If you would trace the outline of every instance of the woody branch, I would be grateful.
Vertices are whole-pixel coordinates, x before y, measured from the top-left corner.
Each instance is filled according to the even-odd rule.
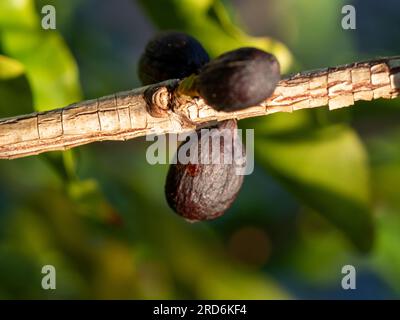
[[[64,150],[92,142],[108,140],[126,140],[141,136],[152,134],[181,133],[208,126],[227,119],[240,119],[271,114],[277,112],[290,112],[301,109],[313,108],[328,105],[330,110],[351,106],[358,100],[391,99],[400,96],[400,56],[396,56],[300,73],[289,76],[280,81],[273,95],[258,105],[235,112],[217,112],[209,106],[200,97],[179,96],[176,90],[178,80],[172,80],[153,86],[140,88],[129,91],[121,92],[97,99],[79,102],[63,108],[39,113],[34,113],[0,120],[0,159],[12,159],[57,150]]]

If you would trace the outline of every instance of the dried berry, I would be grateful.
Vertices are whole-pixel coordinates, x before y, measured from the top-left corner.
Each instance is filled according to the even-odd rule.
[[[234,111],[256,105],[272,95],[280,78],[280,67],[276,58],[271,54],[255,48],[242,48],[226,53],[205,65],[198,76],[195,85],[198,92],[205,100],[210,105],[218,111]]]
[[[217,163],[213,162],[208,164],[204,164],[204,159],[208,156],[211,160],[215,155],[212,149],[212,142],[217,136],[218,140],[220,153],[224,157],[235,148],[235,152],[239,152],[241,162],[244,158],[244,152],[236,131],[237,127],[236,120],[227,120],[219,124],[215,130],[211,130],[209,136],[201,135],[201,130],[196,133],[198,139],[192,143],[197,145],[197,157],[190,156],[190,160],[187,164],[183,164],[178,158],[178,163],[171,165],[167,177],[165,191],[168,204],[177,213],[190,221],[210,220],[220,216],[228,209],[236,198],[243,181],[243,175],[240,175],[240,167],[233,157],[229,163],[222,161],[222,156]],[[185,146],[185,150],[192,149],[193,146],[188,141],[189,146]],[[228,131],[231,137],[227,139],[218,137],[225,137]],[[202,149],[207,139],[208,139],[207,147]],[[183,145],[178,148],[178,154]],[[191,161],[195,159],[198,161]]]
[[[209,57],[206,51],[198,41],[192,37],[184,33],[170,31],[166,31],[158,34],[148,43],[140,59],[138,69],[139,78],[144,85],[148,85],[164,81],[170,79],[182,79],[194,73],[198,73],[201,67],[209,61]]]

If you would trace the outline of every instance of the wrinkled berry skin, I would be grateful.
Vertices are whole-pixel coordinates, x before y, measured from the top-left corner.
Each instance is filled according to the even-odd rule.
[[[242,109],[256,105],[272,95],[280,78],[280,68],[279,63],[273,55],[255,48],[246,47],[225,53],[206,65],[204,67],[197,78],[196,85],[196,89],[209,105],[219,111],[224,111],[228,112]]]
[[[243,175],[238,175],[237,168],[235,163],[231,164],[195,164],[191,163],[185,164],[180,163],[178,157],[178,163],[170,165],[166,181],[165,191],[168,204],[174,211],[186,219],[191,222],[214,219],[222,215],[231,205],[236,198],[243,182]],[[237,128],[236,120],[228,120],[220,123],[217,127],[218,130],[223,129],[233,130]],[[241,142],[235,134],[234,142],[234,146]],[[224,149],[223,139],[220,140],[220,150]],[[198,143],[200,143],[200,133],[198,130]],[[212,138],[208,138],[211,146]],[[199,147],[199,159],[201,151]],[[242,155],[244,158],[244,153],[242,150]]]
[[[138,72],[139,77],[143,85],[149,85],[171,79],[182,79],[194,73],[198,73],[201,67],[209,61],[209,57],[207,53],[200,43],[192,37],[184,33],[171,31],[166,31],[158,34],[152,39],[148,43],[139,61]]]

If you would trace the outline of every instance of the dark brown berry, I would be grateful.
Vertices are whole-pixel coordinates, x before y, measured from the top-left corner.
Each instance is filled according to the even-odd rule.
[[[209,61],[209,57],[207,53],[200,43],[194,38],[184,33],[171,31],[167,31],[158,34],[148,43],[139,61],[138,72],[139,77],[143,85],[153,84],[171,79],[181,79],[195,73],[198,73],[201,67]]]
[[[234,111],[256,105],[272,95],[280,78],[280,67],[276,58],[271,54],[255,48],[241,48],[236,50],[225,53],[216,59],[206,64],[198,76],[195,85],[197,90],[209,105],[219,111]]]
[[[239,148],[234,151],[239,153],[242,162],[244,158],[244,152],[236,131],[237,127],[236,120],[227,120],[219,124],[216,129],[211,131],[209,136],[201,135],[200,131],[196,132],[198,139],[194,142],[199,146],[197,150],[198,154],[196,162],[190,160],[187,164],[182,164],[178,156],[178,164],[171,164],[167,177],[165,191],[168,204],[174,211],[185,218],[190,221],[197,221],[214,219],[222,215],[231,205],[236,198],[243,182],[243,175],[240,175],[240,169],[236,161],[232,161],[227,164],[220,160],[219,164],[204,164],[204,157],[207,152],[210,160],[214,154],[212,154],[212,140],[224,130],[230,132],[231,140],[220,139],[219,142],[220,153],[225,157],[226,150],[232,151],[232,148]],[[200,150],[203,145],[208,138],[209,146],[208,150]],[[225,147],[224,141],[232,141],[231,148]],[[189,159],[194,159],[191,154]]]

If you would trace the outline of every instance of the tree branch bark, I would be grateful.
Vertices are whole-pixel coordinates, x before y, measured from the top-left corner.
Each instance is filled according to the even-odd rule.
[[[121,92],[93,100],[83,101],[60,109],[9,118],[0,120],[0,159],[12,159],[57,150],[64,150],[92,142],[107,140],[126,140],[150,134],[181,133],[212,125],[219,121],[234,118],[240,119],[271,114],[277,112],[290,112],[301,109],[312,108],[328,105],[330,110],[350,106],[359,100],[371,100],[380,98],[391,99],[400,96],[400,56],[397,56],[304,72],[288,76],[280,81],[273,95],[259,105],[235,112],[217,112],[205,103],[203,99],[197,97],[179,96],[176,89],[179,80],[171,80],[157,85],[151,90],[147,87]]]

